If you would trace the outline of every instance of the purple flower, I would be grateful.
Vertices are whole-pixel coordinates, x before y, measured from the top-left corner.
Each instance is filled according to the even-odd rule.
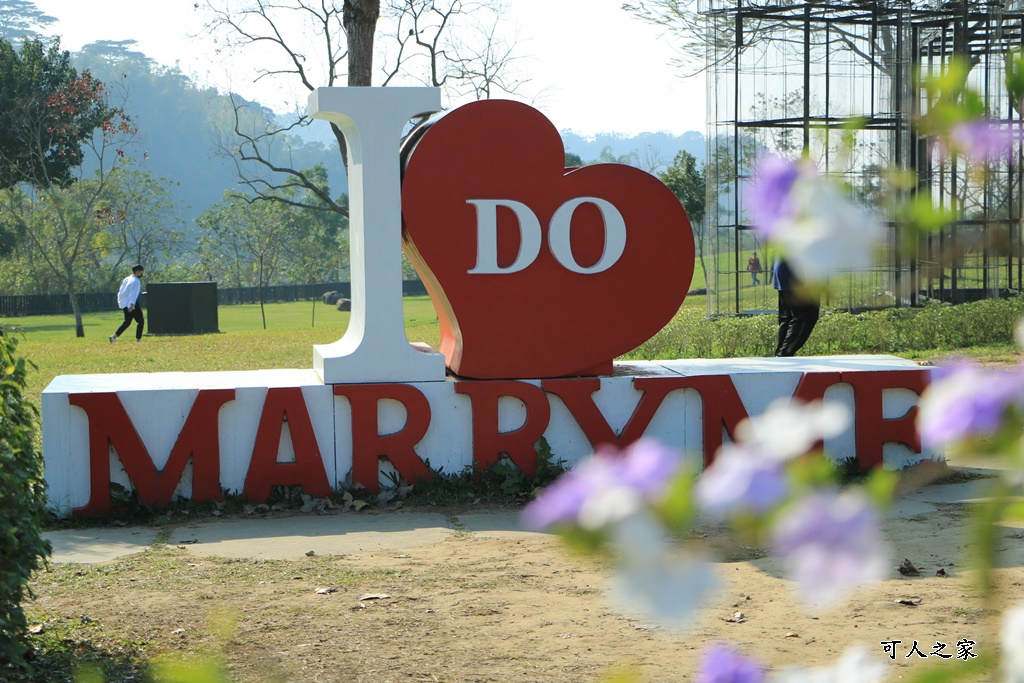
[[[877,514],[863,493],[855,491],[841,492],[813,492],[785,510],[775,524],[772,543],[776,553],[780,555],[789,576],[796,581],[799,593],[806,604],[825,606],[833,604],[857,587],[882,577],[885,571],[886,553],[879,536]]]
[[[758,449],[740,445],[724,445],[714,461],[704,472],[697,482],[695,491],[697,500],[703,511],[714,517],[724,517],[737,511],[764,512],[775,506],[786,494],[787,486],[781,461],[765,454]]]
[[[670,478],[675,475],[681,463],[681,454],[664,446],[653,438],[640,439],[621,451],[613,447],[605,445],[598,447],[596,456],[611,461],[616,469],[615,474],[620,484],[634,489],[646,498],[661,494]]]
[[[764,670],[754,658],[745,657],[724,644],[715,644],[704,651],[697,675],[697,683],[761,683],[765,678]]]
[[[934,372],[932,383],[922,397],[919,407],[919,428],[923,444],[933,446],[948,444],[968,437],[989,435],[998,430],[1011,407],[1024,408],[1024,379],[1021,368],[1010,370],[984,370],[971,362],[960,362]]]
[[[796,163],[777,155],[766,155],[759,161],[749,193],[749,204],[752,215],[754,227],[763,237],[770,237],[776,229],[776,224],[781,220],[790,219],[796,214],[797,208],[792,196],[792,191],[803,169]]]
[[[968,159],[977,163],[987,163],[991,161],[998,161],[1009,156],[1012,152],[1013,146],[1020,138],[1019,131],[1008,126],[993,122],[987,119],[979,119],[958,124],[952,127],[949,134],[949,139],[953,148],[963,153]]]
[[[621,451],[611,447],[601,447],[594,456],[581,462],[546,489],[524,509],[522,518],[525,528],[537,530],[563,525],[579,525],[589,529],[597,529],[635,510],[643,500],[655,500],[663,493],[666,485],[681,465],[681,455],[649,439],[641,439]]]

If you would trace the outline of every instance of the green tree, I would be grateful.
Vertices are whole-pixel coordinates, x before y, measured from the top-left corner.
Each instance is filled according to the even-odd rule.
[[[605,145],[601,151],[598,160],[601,163],[614,163],[633,166],[636,164],[637,153],[633,151],[622,155],[616,156],[610,145]]]
[[[268,202],[256,196],[229,191],[220,203],[204,211],[196,222],[202,233],[199,239],[200,270],[210,279],[226,282],[232,286],[256,286],[263,311],[263,287],[283,281],[315,284],[340,277],[339,255],[347,240],[347,219],[324,204],[294,188],[279,190],[278,201]],[[327,172],[322,164],[301,171],[328,191]],[[343,196],[333,200],[336,205],[347,206],[347,198]]]
[[[115,189],[123,179],[123,171],[135,161],[128,154],[137,131],[131,120],[119,113],[104,120],[101,133],[90,137],[82,146],[95,160],[96,170],[86,179],[81,170],[66,183],[47,183],[37,186],[29,184],[5,189],[0,196],[0,211],[4,223],[15,226],[22,233],[25,255],[34,260],[42,271],[68,294],[75,318],[76,337],[84,337],[84,328],[78,296],[83,284],[95,279],[95,274],[102,271],[105,264],[125,257],[112,228],[127,212],[116,204]]]
[[[221,203],[207,209],[197,218],[196,223],[203,233],[199,240],[202,261],[212,279],[227,280],[236,286],[257,286],[264,330],[266,326],[263,289],[274,281],[286,257],[289,235],[294,226],[294,217],[288,205],[274,202],[256,202],[238,192],[228,192]]]
[[[86,71],[79,74],[71,65],[69,52],[60,50],[59,41],[47,44],[38,39],[26,40],[18,51],[9,41],[0,39],[0,190],[26,183],[36,188],[67,187],[74,181],[74,172],[84,161],[82,146],[100,129],[108,129],[117,114],[107,103],[104,85]]]
[[[658,176],[680,201],[690,220],[701,266],[706,283],[707,273],[704,256],[703,227],[707,192],[705,170],[702,165],[699,169],[695,157],[685,150],[681,150],[676,156],[672,165]]]
[[[311,285],[342,280],[343,260],[348,255],[348,218],[325,207],[321,210],[292,206],[289,211],[294,217],[293,221],[294,229],[288,241],[287,257],[282,272],[288,282]],[[328,187],[326,178],[327,174],[325,167],[321,164],[304,172],[323,186]],[[315,198],[307,194],[299,203],[305,206],[316,206]],[[313,296],[311,325],[315,325],[315,314],[318,298]],[[337,204],[347,207],[347,196],[336,199]]]
[[[320,209],[309,208],[317,205],[316,198],[307,192],[306,196],[298,197],[299,201],[289,207],[293,229],[287,244],[287,258],[281,273],[288,282],[313,284],[341,279],[341,264],[339,260],[339,247],[347,247],[348,219],[320,203]],[[329,191],[326,168],[322,163],[303,172]],[[336,204],[347,207],[347,196],[335,198]]]
[[[96,215],[99,222],[106,225],[107,238],[110,242],[110,257],[104,265],[110,274],[107,279],[117,281],[130,264],[143,263],[150,278],[160,273],[160,264],[178,257],[187,233],[185,223],[181,216],[180,203],[172,198],[172,188],[177,184],[165,178],[155,178],[148,170],[133,166],[125,166],[118,169],[106,195],[97,206]]]

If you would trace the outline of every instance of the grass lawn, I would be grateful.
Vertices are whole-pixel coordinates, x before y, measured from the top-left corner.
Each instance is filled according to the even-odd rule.
[[[124,318],[118,310],[84,315],[85,338],[75,338],[73,316],[37,316],[0,319],[0,324],[14,330],[20,341],[19,352],[37,366],[37,370],[29,373],[28,395],[38,405],[41,392],[55,376],[69,374],[312,368],[312,345],[334,342],[344,335],[351,315],[320,303],[316,304],[315,321],[312,302],[266,304],[267,330],[263,329],[259,305],[222,306],[218,309],[220,333],[182,336],[145,336],[142,343],[135,343],[133,335],[134,325],[112,346],[107,339]],[[437,318],[429,298],[423,296],[404,298],[406,334],[411,341],[423,341],[437,348],[439,339]],[[952,355],[971,356],[988,363],[1005,364],[1017,362],[1021,356],[1012,343],[957,350],[909,351],[901,355],[918,360],[937,360]],[[684,303],[685,308],[706,309],[706,296],[690,296]]]
[[[67,374],[234,370],[312,367],[312,345],[334,342],[343,336],[351,315],[317,301],[314,314],[313,302],[266,303],[267,330],[263,329],[259,304],[223,306],[218,307],[219,334],[176,336],[145,335],[141,344],[134,341],[134,323],[113,346],[107,340],[124,319],[120,311],[84,314],[83,319],[86,337],[74,337],[74,318],[70,315],[0,318],[0,325],[14,329],[19,340],[19,352],[38,366],[38,371],[29,373],[29,395],[37,402],[42,391],[54,377]],[[436,348],[439,342],[437,316],[428,296],[404,297],[406,335],[410,341],[427,343]],[[684,307],[706,308],[706,296],[691,296],[686,299]]]
[[[315,322],[311,302],[266,304],[267,330],[263,329],[259,305],[220,306],[218,312],[220,333],[183,336],[144,336],[141,344],[134,341],[134,323],[113,346],[108,339],[124,319],[120,311],[86,314],[83,318],[86,337],[75,338],[73,316],[36,316],[16,318],[0,318],[0,325],[15,329],[19,342],[19,352],[37,366],[38,370],[29,373],[28,395],[38,404],[40,394],[54,377],[67,374],[271,369],[276,368],[312,368],[312,345],[334,342],[343,335],[348,325],[350,314],[320,303],[316,305]],[[411,341],[423,341],[437,347],[439,334],[436,315],[428,296],[404,298],[407,335]]]

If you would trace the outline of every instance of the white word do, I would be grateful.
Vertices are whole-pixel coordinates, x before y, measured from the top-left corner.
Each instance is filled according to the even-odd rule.
[[[603,199],[592,197],[578,197],[563,203],[552,216],[548,230],[548,243],[551,252],[559,263],[569,271],[581,274],[596,274],[611,268],[623,254],[626,242],[626,229],[624,219],[614,205]],[[477,263],[469,274],[509,274],[524,270],[532,264],[540,254],[543,236],[539,220],[530,208],[521,202],[498,199],[466,200],[477,210]],[[599,208],[604,226],[604,248],[600,260],[585,268],[577,262],[572,252],[570,236],[572,216],[578,207],[587,202]],[[497,207],[509,208],[514,214],[519,227],[520,245],[518,254],[511,265],[504,267],[497,264]]]

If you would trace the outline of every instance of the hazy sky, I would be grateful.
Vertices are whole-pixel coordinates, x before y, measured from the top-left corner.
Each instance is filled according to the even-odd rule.
[[[545,113],[559,129],[570,129],[585,135],[607,132],[635,133],[665,131],[677,134],[690,130],[705,131],[705,86],[703,77],[683,79],[668,63],[674,53],[655,27],[644,24],[619,9],[621,0],[511,0],[509,21],[517,28],[519,67],[530,80],[528,87],[536,107]],[[189,38],[199,32],[203,15],[194,8],[195,0],[34,0],[39,8],[61,21],[52,31],[62,36],[62,46],[73,51],[94,40],[138,40],[137,49],[163,64],[178,64],[185,73],[196,76],[201,83],[226,88],[272,106],[281,106],[280,100],[304,98],[304,93],[282,93],[280,87],[271,90],[254,83],[245,65],[230,65],[214,54],[211,42]]]

